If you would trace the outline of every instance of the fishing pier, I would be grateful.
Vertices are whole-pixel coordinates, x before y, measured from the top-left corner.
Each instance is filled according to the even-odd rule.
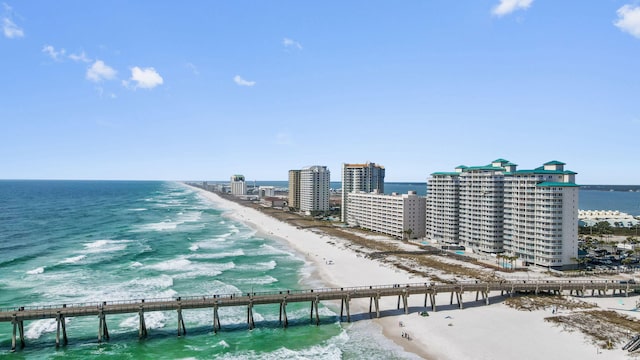
[[[347,322],[351,321],[350,303],[352,299],[369,299],[369,313],[380,317],[379,299],[385,297],[398,297],[397,309],[403,308],[406,315],[409,311],[408,302],[409,296],[424,296],[424,306],[427,310],[429,303],[432,311],[437,311],[436,296],[449,296],[450,305],[457,304],[460,309],[464,308],[463,293],[476,292],[475,301],[484,301],[488,306],[490,293],[500,292],[501,296],[512,296],[517,293],[537,294],[542,293],[560,294],[601,296],[626,295],[640,289],[640,284],[617,280],[572,280],[568,281],[542,280],[524,280],[506,281],[496,282],[465,281],[454,283],[416,283],[340,288],[326,288],[306,290],[288,290],[268,292],[180,297],[169,299],[152,299],[104,301],[99,303],[70,304],[39,306],[23,306],[6,309],[0,308],[0,322],[10,322],[13,326],[11,350],[15,351],[17,347],[24,348],[24,321],[44,319],[57,319],[56,346],[64,345],[68,343],[65,319],[72,317],[94,316],[98,318],[98,341],[109,340],[107,315],[122,314],[139,314],[139,338],[147,336],[147,330],[144,316],[145,312],[164,311],[177,311],[178,318],[177,331],[178,336],[186,335],[186,329],[184,325],[183,310],[208,308],[213,310],[212,315],[213,331],[217,333],[222,327],[218,312],[220,307],[247,307],[247,325],[250,330],[254,328],[253,306],[271,304],[279,306],[279,320],[286,329],[288,325],[286,307],[288,303],[308,302],[310,306],[310,320],[319,325],[318,303],[322,301],[340,301],[340,321],[346,316]]]

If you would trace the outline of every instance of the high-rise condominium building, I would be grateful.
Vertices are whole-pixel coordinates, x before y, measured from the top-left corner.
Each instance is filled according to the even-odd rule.
[[[308,213],[313,214],[329,211],[330,185],[330,172],[326,166],[311,166],[300,170],[300,210]]]
[[[289,208],[296,209],[300,209],[300,180],[301,170],[289,170],[288,183],[288,204]]]
[[[411,191],[407,194],[398,195],[394,193],[390,195],[386,194],[355,192],[351,192],[347,194],[347,200],[349,216],[349,225],[357,226],[399,238],[422,238],[425,234],[425,203],[426,199],[417,195],[415,191]]]
[[[353,192],[363,192],[367,193],[376,192],[380,194],[384,194],[384,184],[385,170],[383,166],[368,162],[363,164],[348,164],[344,163],[342,167],[342,193],[341,198],[342,202],[341,219],[342,222],[348,222],[348,217],[347,194]]]
[[[579,187],[575,182],[575,172],[564,170],[565,163],[557,161],[550,161],[535,169],[514,171],[505,175],[504,247],[506,252],[529,263],[550,267],[559,267],[574,263],[577,256],[578,246],[578,201]]]
[[[231,194],[236,196],[241,195],[246,195],[247,193],[247,188],[245,180],[245,177],[242,175],[233,175],[230,180]]]
[[[567,267],[575,263],[573,259],[577,256],[578,187],[575,183],[575,172],[564,170],[564,163],[552,161],[532,170],[516,170],[517,166],[503,159],[498,159],[486,166],[458,166],[455,172],[438,172],[431,174],[428,184],[426,219],[426,237],[446,243],[458,243],[479,252],[488,253],[503,253],[520,258],[524,262],[551,267]]]

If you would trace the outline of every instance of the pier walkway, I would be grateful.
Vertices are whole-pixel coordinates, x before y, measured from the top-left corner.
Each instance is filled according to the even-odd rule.
[[[328,288],[305,290],[285,290],[281,291],[181,297],[169,299],[151,299],[104,301],[100,303],[68,304],[40,306],[23,306],[11,308],[0,308],[0,322],[9,322],[13,325],[12,340],[12,351],[16,350],[18,339],[22,349],[25,345],[24,336],[24,320],[57,319],[56,346],[68,344],[65,319],[69,317],[94,316],[98,317],[98,341],[109,340],[106,315],[138,313],[139,317],[139,337],[145,337],[147,333],[144,317],[144,312],[163,311],[178,311],[178,336],[186,335],[182,310],[212,308],[213,332],[221,330],[221,323],[218,314],[218,308],[238,306],[247,307],[247,328],[252,329],[256,326],[253,317],[253,306],[265,304],[279,305],[279,319],[285,328],[288,324],[286,309],[287,303],[310,302],[310,319],[319,325],[318,305],[320,301],[340,300],[341,304],[340,319],[346,314],[347,321],[352,320],[349,308],[351,299],[369,298],[369,313],[375,312],[380,318],[379,298],[384,297],[398,297],[397,308],[404,308],[404,312],[408,314],[408,296],[413,295],[424,295],[424,308],[430,303],[431,311],[437,311],[436,296],[440,294],[449,295],[450,304],[454,304],[454,297],[459,309],[463,308],[462,294],[466,292],[476,292],[476,302],[481,298],[488,306],[490,293],[499,291],[501,295],[513,296],[517,292],[567,294],[581,296],[589,295],[594,296],[625,295],[640,290],[640,284],[617,280],[526,280],[508,281],[486,282],[471,281],[452,283],[416,283],[340,288]]]

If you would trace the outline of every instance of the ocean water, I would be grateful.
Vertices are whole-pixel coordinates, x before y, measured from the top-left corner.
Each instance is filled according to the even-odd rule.
[[[0,308],[51,304],[98,303],[103,301],[237,293],[309,288],[321,286],[302,257],[276,241],[259,236],[247,226],[229,219],[191,188],[171,182],[79,181],[5,181],[0,181]],[[111,337],[109,342],[97,343],[98,319],[93,317],[67,318],[68,346],[55,349],[56,320],[25,321],[26,348],[10,354],[12,325],[0,322],[0,358],[43,359],[284,359],[395,359],[416,358],[382,336],[380,327],[368,320],[341,325],[334,309],[321,305],[321,326],[309,323],[309,303],[287,305],[290,327],[283,330],[278,321],[278,305],[253,307],[257,329],[247,331],[245,308],[222,308],[219,312],[223,329],[215,335],[212,330],[212,309],[184,310],[187,336],[177,338],[177,314],[169,311],[144,313],[150,336],[142,340],[137,339],[138,314],[111,315],[106,317]]]

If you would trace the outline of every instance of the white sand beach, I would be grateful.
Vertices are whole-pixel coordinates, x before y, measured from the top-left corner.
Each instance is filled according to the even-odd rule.
[[[438,310],[424,317],[418,313],[424,309],[424,296],[413,296],[409,298],[410,313],[406,315],[396,309],[396,299],[389,297],[380,299],[380,307],[383,317],[371,320],[382,326],[384,335],[410,352],[427,359],[475,360],[479,359],[504,360],[517,358],[528,359],[616,359],[632,358],[618,346],[611,350],[602,349],[579,331],[569,332],[543,319],[552,315],[551,309],[532,311],[519,311],[506,306],[498,295],[491,293],[492,304],[487,306],[475,299],[475,293],[464,293],[464,310],[459,310],[457,304],[450,305],[449,294],[442,294],[437,297]],[[213,193],[198,189],[201,195],[211,201],[217,208],[227,211],[227,215],[255,229],[266,236],[282,241],[305,257],[313,271],[308,283],[314,287],[344,287],[424,282],[429,281],[377,261],[368,259],[346,246],[344,240],[332,237],[307,229],[300,229],[266,215],[257,210],[226,200]],[[637,296],[627,297],[586,297],[579,300],[597,304],[601,309],[618,311],[630,316],[639,317],[635,309]],[[368,312],[369,300],[352,300],[351,314]],[[408,333],[411,339],[402,337],[403,332]]]

